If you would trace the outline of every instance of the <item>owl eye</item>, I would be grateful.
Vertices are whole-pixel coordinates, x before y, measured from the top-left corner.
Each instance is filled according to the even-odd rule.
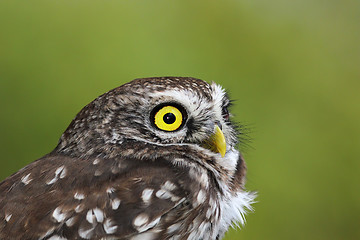
[[[180,128],[183,124],[184,120],[184,116],[182,109],[178,107],[171,105],[165,105],[167,106],[162,106],[157,108],[154,110],[153,119],[155,126],[161,130],[166,131],[174,131]]]

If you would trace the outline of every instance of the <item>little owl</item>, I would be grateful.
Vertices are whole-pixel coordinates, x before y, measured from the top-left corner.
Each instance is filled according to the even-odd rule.
[[[225,91],[215,83],[209,84],[199,79],[184,77],[158,77],[137,79],[101,95],[82,109],[62,135],[56,148],[50,153],[28,165],[0,183],[0,239],[58,240],[75,239],[119,239],[123,240],[178,239],[198,240],[221,239],[230,226],[244,223],[244,213],[250,209],[255,195],[244,188],[246,168],[243,158],[236,148],[239,134],[231,122],[228,107],[230,102]]]

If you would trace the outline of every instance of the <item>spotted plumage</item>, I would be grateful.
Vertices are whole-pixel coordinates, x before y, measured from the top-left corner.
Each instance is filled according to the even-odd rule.
[[[229,119],[228,106],[230,101],[223,89],[215,83],[209,84],[199,79],[174,77],[137,79],[110,91],[100,96],[82,109],[61,137],[57,146],[52,152],[30,164],[0,183],[0,239],[130,239],[134,240],[165,239],[187,239],[191,240],[220,239],[232,224],[243,223],[245,211],[250,209],[254,198],[253,194],[245,191],[244,187],[246,167],[243,158],[235,148],[237,143],[237,133]]]

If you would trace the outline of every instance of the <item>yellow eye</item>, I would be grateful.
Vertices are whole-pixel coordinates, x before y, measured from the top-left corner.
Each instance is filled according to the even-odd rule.
[[[162,130],[167,131],[174,131],[176,130],[182,125],[183,121],[183,115],[179,109],[173,106],[164,106],[157,111],[154,116],[154,122],[157,127]]]

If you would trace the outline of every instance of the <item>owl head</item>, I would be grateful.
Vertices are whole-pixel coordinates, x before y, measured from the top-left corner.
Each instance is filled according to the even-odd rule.
[[[93,153],[100,146],[106,144],[119,145],[125,140],[133,140],[156,144],[187,144],[210,150],[215,153],[220,153],[223,157],[229,149],[233,149],[237,142],[237,135],[234,127],[231,123],[228,109],[230,102],[226,93],[221,86],[214,83],[210,84],[199,79],[184,77],[157,77],[151,78],[136,79],[126,84],[112,90],[102,95],[83,108],[70,125],[61,138],[57,151],[69,152],[76,147],[76,152],[87,153]]]

